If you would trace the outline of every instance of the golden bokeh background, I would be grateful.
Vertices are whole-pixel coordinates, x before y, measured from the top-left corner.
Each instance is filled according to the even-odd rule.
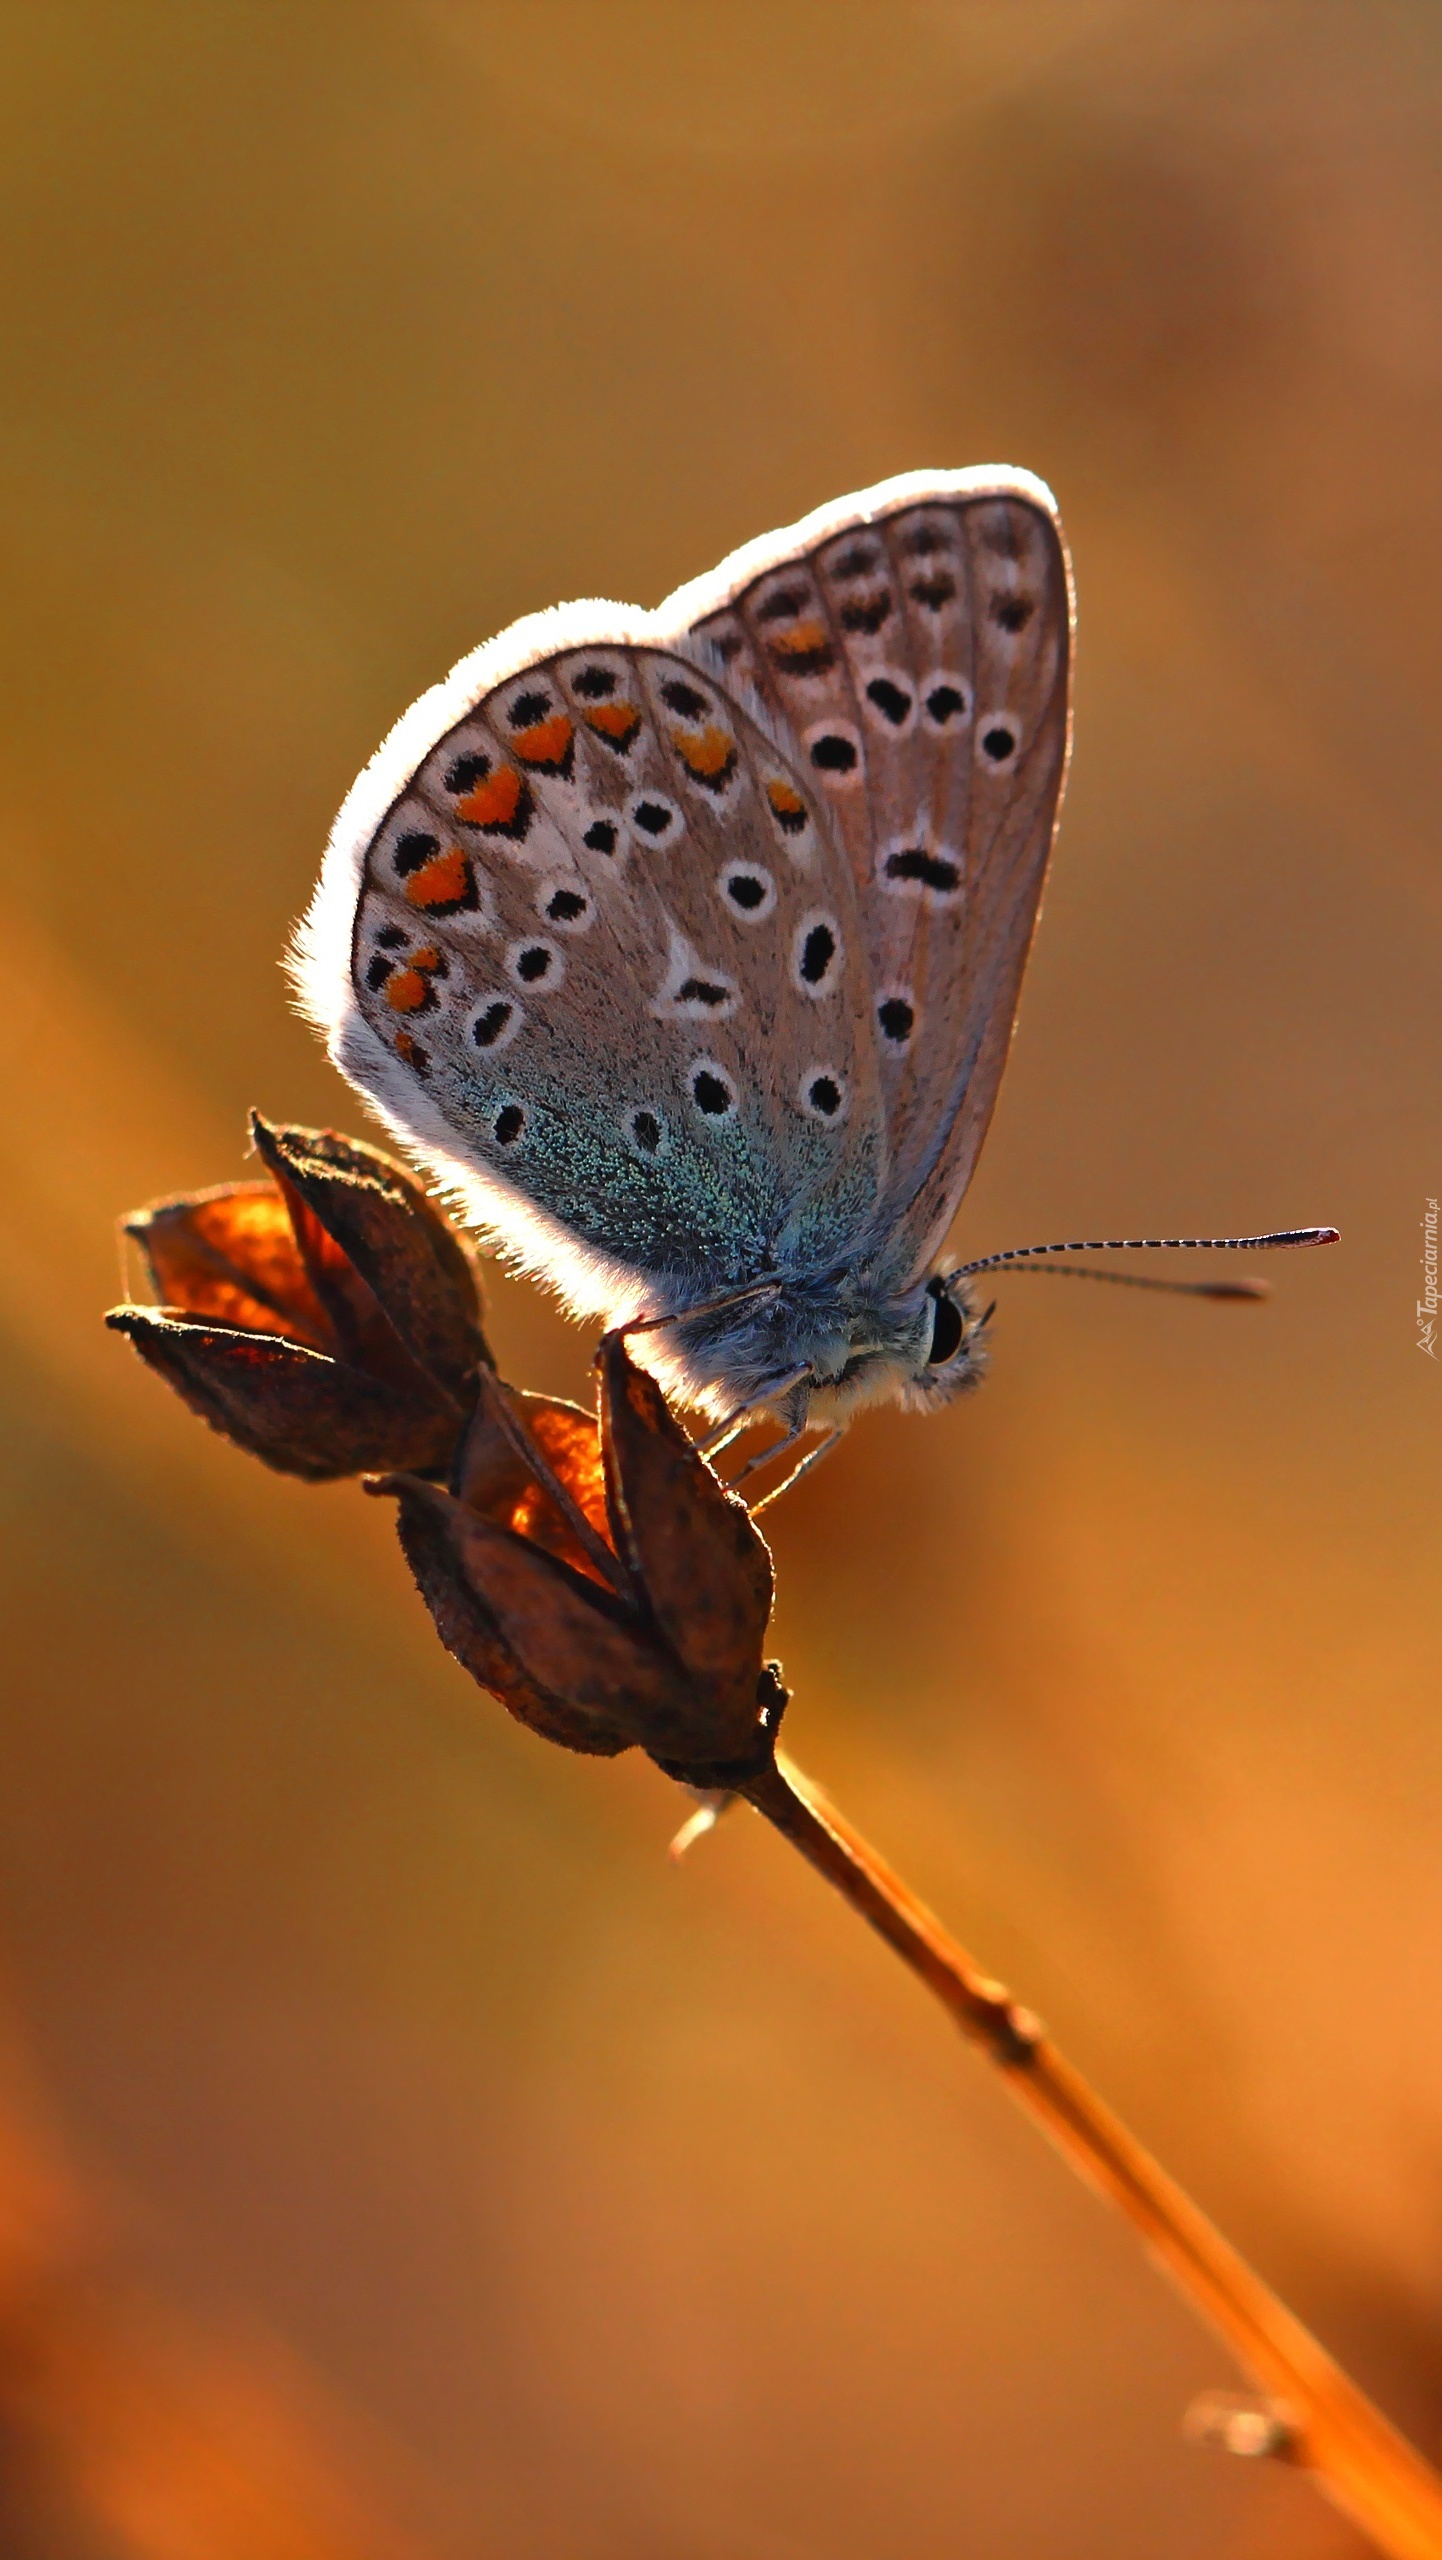
[[[3,2203],[3,2328],[43,2259],[84,2335],[49,2404],[6,2327],[7,2551],[20,2560],[882,2560],[1346,2560],[1363,2546],[1297,2477],[1188,2446],[1181,2414],[1229,2365],[882,1952],[748,1813],[672,1869],[677,1792],[640,1758],[588,1765],[531,1738],[464,1684],[410,1592],[383,1505],[275,1480],[199,1428],[101,1327],[127,1207],[242,1172],[243,1113],[364,1125],[285,999],[276,961],[350,777],[412,694],[512,616],[577,592],[652,601],[751,534],[894,470],[1002,459],[1041,471],[1061,496],[1080,585],[1077,751],[1058,861],[995,1129],[960,1232],[973,1251],[1052,1236],[1338,1222],[1340,1249],[1276,1266],[1265,1311],[1012,1283],[985,1394],[931,1421],[873,1418],[774,1518],[791,1747],[1022,1996],[1433,2458],[1442,2450],[1442,1743],[1437,1555],[1439,1367],[1417,1351],[1421,1215],[1439,1182],[1438,594],[1442,592],[1442,18],[1423,0],[449,0],[13,0],[0,17],[4,854],[4,1648],[0,1930],[28,2164]],[[589,1346],[524,1285],[496,1281],[494,1337],[518,1380],[583,1394]],[[35,2201],[69,2177],[100,2204],[102,2276]],[[111,2461],[110,2373],[183,2479]],[[166,2356],[97,2345],[84,2320],[159,2323]],[[219,2355],[243,2414],[179,2413]],[[288,2523],[293,2436],[332,2485]]]

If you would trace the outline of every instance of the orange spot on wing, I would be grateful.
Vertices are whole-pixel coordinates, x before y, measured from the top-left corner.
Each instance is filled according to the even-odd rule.
[[[794,788],[783,781],[774,780],[767,785],[767,797],[774,812],[782,819],[804,817],[806,813],[804,800]]]
[[[514,819],[525,787],[524,778],[516,768],[503,765],[480,781],[472,792],[457,804],[457,814],[465,821],[484,827],[505,826]]]
[[[635,704],[625,700],[600,703],[587,710],[584,716],[588,727],[608,742],[622,749],[628,747],[641,727],[641,715]]]
[[[417,966],[408,966],[392,973],[385,982],[384,993],[387,1002],[397,1013],[408,1014],[422,1010],[430,999],[431,991],[426,977]],[[431,955],[423,954],[419,958],[433,960]]]
[[[736,757],[735,742],[729,734],[712,723],[700,734],[677,729],[672,731],[673,741],[686,768],[696,779],[713,784],[724,781],[735,767]]]
[[[513,751],[526,764],[554,770],[562,768],[569,758],[573,733],[571,722],[563,715],[557,715],[514,734],[510,741]]]
[[[773,656],[780,660],[808,657],[831,649],[830,635],[825,625],[816,620],[808,620],[777,636],[770,643]]]
[[[420,909],[464,903],[471,897],[473,885],[470,865],[460,848],[452,848],[430,860],[406,881],[405,894],[408,902]]]

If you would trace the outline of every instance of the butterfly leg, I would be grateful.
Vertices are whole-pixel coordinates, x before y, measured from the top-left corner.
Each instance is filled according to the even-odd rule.
[[[624,1342],[634,1335],[724,1312],[755,1300],[780,1294],[783,1284],[778,1280],[764,1279],[722,1294],[702,1303],[657,1316],[635,1318],[618,1328],[619,1338]]]
[[[777,1500],[780,1496],[793,1487],[831,1452],[845,1435],[847,1424],[839,1424],[830,1429],[783,1479],[780,1483],[749,1508],[753,1519]]]
[[[716,1456],[745,1429],[751,1416],[757,1409],[752,1403],[746,1403],[736,1408],[694,1444],[699,1453],[708,1458]]]
[[[778,1457],[788,1453],[804,1435],[805,1425],[803,1421],[788,1428],[780,1439],[749,1457],[738,1470],[732,1481],[732,1491],[741,1484],[745,1478]]]
[[[778,1402],[783,1402],[780,1418],[785,1424],[783,1436],[769,1447],[758,1452],[745,1462],[733,1480],[733,1489],[748,1475],[792,1448],[803,1435],[807,1426],[808,1390],[812,1375],[810,1365],[806,1364],[773,1383],[764,1401],[751,1405],[749,1413],[758,1417],[772,1412]]]
[[[811,1376],[809,1365],[804,1365],[773,1384],[764,1400],[752,1399],[737,1407],[694,1444],[701,1454],[709,1458],[715,1456],[740,1435],[752,1420],[768,1413],[777,1396],[790,1393]],[[788,1446],[796,1434],[792,1430],[779,1446]]]

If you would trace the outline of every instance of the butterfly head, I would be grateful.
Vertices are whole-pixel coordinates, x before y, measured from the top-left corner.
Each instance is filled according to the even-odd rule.
[[[881,1301],[865,1296],[846,1304],[851,1292],[840,1293],[831,1304],[777,1311],[780,1329],[805,1365],[806,1400],[813,1421],[846,1422],[868,1405],[897,1401],[907,1410],[929,1411],[977,1384],[985,1371],[985,1320],[966,1282],[938,1270],[904,1298]]]
[[[895,1399],[907,1410],[929,1411],[978,1384],[985,1370],[985,1320],[966,1282],[938,1269],[929,1276],[921,1292],[901,1305],[858,1310],[851,1351],[834,1387],[824,1376],[818,1377],[816,1402],[841,1417],[865,1403]]]

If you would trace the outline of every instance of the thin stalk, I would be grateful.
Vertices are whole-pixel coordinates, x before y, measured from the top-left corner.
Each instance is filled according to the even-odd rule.
[[[1039,2124],[1071,2166],[1127,2217],[1184,2297],[1230,2348],[1252,2381],[1275,2405],[1284,2429],[1279,2455],[1299,2467],[1393,2560],[1438,2560],[1442,2552],[1442,2482],[1059,2053],[1036,2018],[982,1970],[795,1766],[781,1759],[739,1790],[879,1932],[1000,2069],[1015,2100]]]

